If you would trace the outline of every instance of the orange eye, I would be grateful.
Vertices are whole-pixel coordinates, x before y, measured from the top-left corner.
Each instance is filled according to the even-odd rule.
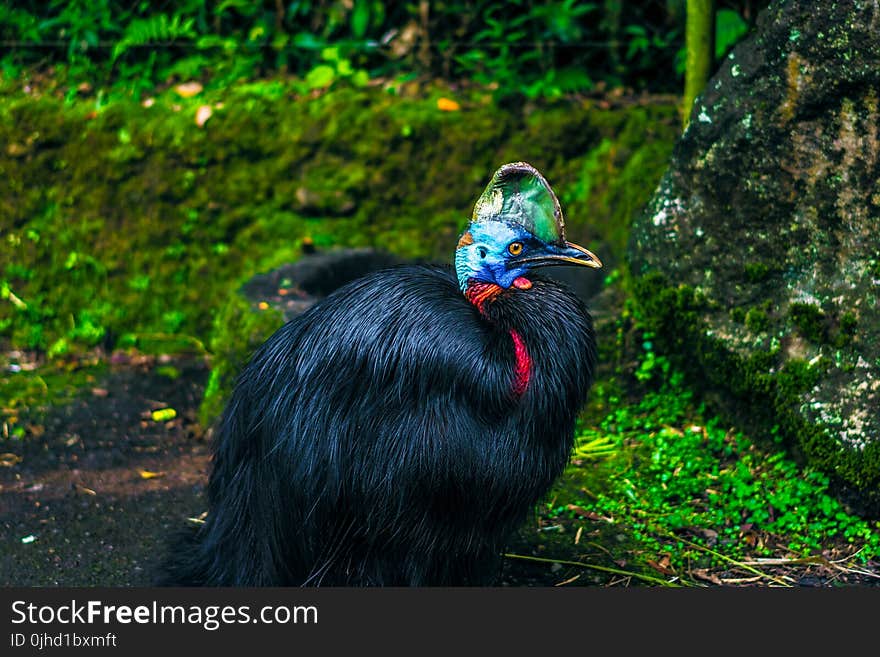
[[[513,242],[508,246],[508,250],[510,254],[516,256],[522,253],[523,249],[523,244],[519,242]]]

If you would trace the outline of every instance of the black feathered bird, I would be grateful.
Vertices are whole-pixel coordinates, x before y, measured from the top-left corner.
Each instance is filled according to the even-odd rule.
[[[257,351],[240,376],[216,432],[206,522],[171,554],[161,584],[237,586],[338,585],[477,585],[491,583],[497,575],[504,543],[548,490],[569,459],[577,413],[586,399],[597,353],[591,319],[582,302],[567,289],[534,273],[534,267],[568,263],[602,267],[595,254],[565,241],[560,203],[543,176],[527,163],[511,163],[499,169],[476,204],[472,220],[456,246],[455,268],[411,265],[382,270],[345,285],[281,328]]]

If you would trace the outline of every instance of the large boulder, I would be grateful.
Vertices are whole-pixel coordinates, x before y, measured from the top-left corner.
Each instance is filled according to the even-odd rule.
[[[645,213],[634,221],[628,253],[641,310],[664,343],[701,381],[744,403],[738,406],[768,434],[783,439],[811,464],[833,475],[868,514],[880,511],[880,170],[880,9],[876,2],[785,0],[772,3],[763,13],[753,34],[734,49],[693,107],[688,127],[676,146],[670,166]]]

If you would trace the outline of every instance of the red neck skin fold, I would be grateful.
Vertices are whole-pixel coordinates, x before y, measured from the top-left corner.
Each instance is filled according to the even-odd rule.
[[[520,397],[525,393],[530,379],[532,363],[526,344],[520,334],[514,329],[510,329],[509,333],[513,342],[515,355],[513,391],[516,396]],[[494,300],[503,290],[498,284],[475,281],[470,281],[467,286],[465,293],[466,298],[485,316],[486,305]],[[524,285],[515,285],[519,289],[529,289]]]
[[[494,300],[504,290],[496,284],[471,280],[468,283],[465,292],[465,296],[479,311],[484,316],[486,304]]]
[[[511,329],[510,334],[514,344],[515,350],[515,373],[513,390],[517,397],[522,396],[527,389],[531,373],[531,358],[523,338],[515,330]]]

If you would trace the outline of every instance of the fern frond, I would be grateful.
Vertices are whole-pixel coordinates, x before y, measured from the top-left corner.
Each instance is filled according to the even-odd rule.
[[[182,19],[180,15],[170,17],[166,14],[162,13],[143,19],[134,19],[128,24],[122,37],[114,46],[112,56],[113,62],[130,49],[151,44],[170,43],[183,39],[192,40],[198,36],[194,28],[195,18]]]

